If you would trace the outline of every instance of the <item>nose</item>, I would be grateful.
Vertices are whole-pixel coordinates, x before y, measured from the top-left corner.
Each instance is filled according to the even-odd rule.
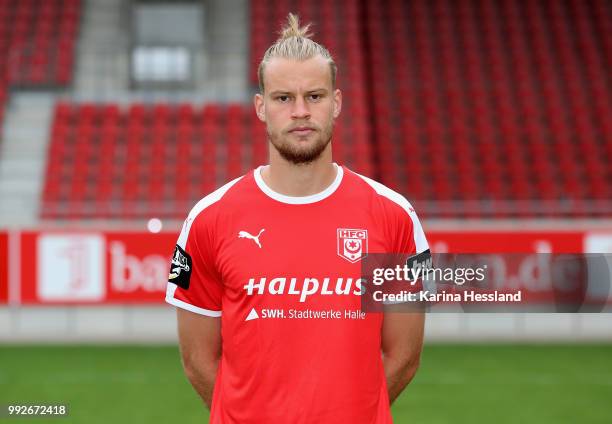
[[[306,119],[310,117],[310,112],[307,104],[305,100],[301,97],[297,97],[292,110],[291,116],[295,119]]]

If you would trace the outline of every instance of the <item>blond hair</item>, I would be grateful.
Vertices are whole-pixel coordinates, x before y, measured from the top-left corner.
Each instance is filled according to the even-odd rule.
[[[287,17],[287,23],[282,29],[279,37],[274,44],[267,49],[258,68],[258,77],[260,92],[264,93],[264,83],[263,79],[265,66],[271,59],[276,57],[296,60],[301,61],[309,59],[317,55],[320,55],[327,60],[330,66],[332,82],[332,87],[335,87],[337,70],[337,67],[329,51],[322,45],[310,39],[312,35],[309,31],[311,24],[300,27],[298,16],[290,12]]]

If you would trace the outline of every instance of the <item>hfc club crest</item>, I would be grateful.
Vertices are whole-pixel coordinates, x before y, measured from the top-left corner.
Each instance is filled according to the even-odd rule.
[[[337,251],[338,255],[352,263],[354,263],[367,256],[368,249],[367,230],[357,229],[337,229]]]

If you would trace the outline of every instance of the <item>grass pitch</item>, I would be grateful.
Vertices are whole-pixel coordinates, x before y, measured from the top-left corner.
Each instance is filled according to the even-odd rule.
[[[415,379],[392,407],[395,423],[538,423],[612,423],[612,345],[432,345],[425,347],[421,367]],[[177,347],[87,346],[0,346],[0,405],[55,403],[69,404],[69,416],[61,418],[0,418],[1,422],[28,423],[164,423],[199,424],[207,422],[207,414],[182,372]]]

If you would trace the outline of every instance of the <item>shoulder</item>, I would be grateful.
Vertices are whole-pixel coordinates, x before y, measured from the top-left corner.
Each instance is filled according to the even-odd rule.
[[[374,180],[356,173],[349,171],[355,180],[355,184],[358,184],[359,190],[366,193],[366,199],[372,206],[372,211],[378,221],[382,220],[394,234],[395,231],[412,233],[412,239],[414,243],[414,248],[417,253],[423,252],[429,248],[422,226],[414,208],[411,204],[404,196],[397,192]],[[402,247],[396,247],[397,251],[401,251]]]
[[[416,218],[416,212],[412,205],[403,195],[372,179],[352,171],[348,170],[347,174],[351,175],[351,176],[366,194],[375,198],[381,207],[402,214],[406,214],[412,218]]]
[[[241,185],[240,182],[244,180],[246,176],[243,175],[229,182],[207,195],[197,202],[188,215],[188,219],[194,219],[206,211],[207,212],[211,211],[215,206],[223,205],[233,191],[239,190]]]
[[[212,222],[219,208],[223,208],[226,203],[228,198],[232,196],[235,191],[240,190],[241,186],[248,174],[237,178],[227,183],[204,197],[196,203],[189,213],[183,225],[179,239],[178,244],[184,247],[190,232],[194,226],[199,226],[203,225],[207,222]]]

